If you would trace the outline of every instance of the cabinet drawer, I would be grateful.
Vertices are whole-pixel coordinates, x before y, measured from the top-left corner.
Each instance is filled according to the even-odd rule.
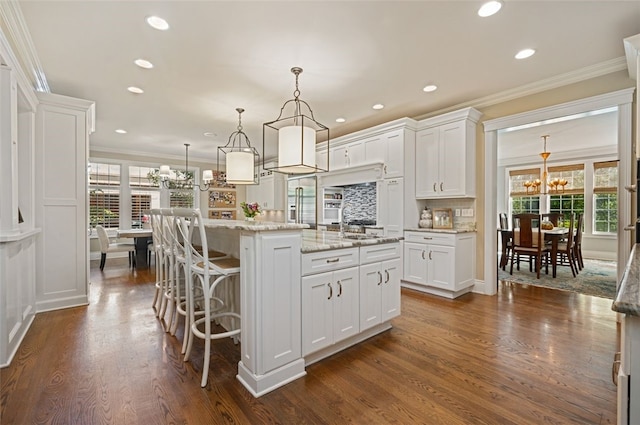
[[[378,262],[390,259],[401,257],[400,248],[400,242],[395,243],[389,243],[364,246],[360,247],[360,263],[363,264]]]
[[[302,254],[302,276],[318,273],[340,269],[359,265],[359,248],[347,248],[335,250]]]
[[[455,246],[455,241],[456,235],[452,234],[432,232],[405,232],[404,239],[405,237],[405,241],[412,242],[430,244],[436,244],[450,246]]]

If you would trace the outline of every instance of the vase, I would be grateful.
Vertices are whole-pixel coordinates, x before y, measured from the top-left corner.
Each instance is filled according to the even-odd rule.
[[[245,221],[253,222],[255,221],[255,217],[250,217],[246,216],[245,219]]]

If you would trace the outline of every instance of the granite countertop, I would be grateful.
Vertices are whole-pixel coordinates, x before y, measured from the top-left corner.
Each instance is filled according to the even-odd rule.
[[[476,230],[462,228],[456,229],[443,229],[423,228],[406,228],[403,230],[407,231],[422,232],[443,233],[447,233],[452,234],[476,232]]]
[[[355,235],[364,239],[352,239],[341,237],[339,232],[310,230],[303,230],[302,235],[302,244],[301,253],[307,253],[328,250],[355,247],[377,244],[397,242],[403,239],[402,237],[367,236],[363,234],[359,234],[347,233],[347,235]]]
[[[640,316],[640,244],[636,243],[633,248],[624,272],[622,280],[616,296],[611,309],[617,312],[635,316]]]
[[[206,228],[217,229],[229,229],[253,231],[266,231],[289,230],[294,230],[307,229],[311,226],[307,224],[294,224],[278,222],[258,221],[233,220],[215,219],[203,219],[203,222]]]

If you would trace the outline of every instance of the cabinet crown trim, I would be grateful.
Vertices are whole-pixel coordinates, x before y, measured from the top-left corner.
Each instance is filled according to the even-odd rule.
[[[466,119],[476,124],[482,115],[482,112],[470,107],[463,109],[447,113],[419,121],[417,129],[419,130],[441,125]]]

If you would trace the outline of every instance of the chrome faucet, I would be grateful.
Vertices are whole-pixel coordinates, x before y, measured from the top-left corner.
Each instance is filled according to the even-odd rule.
[[[346,207],[341,207],[339,210],[339,223],[340,227],[339,234],[340,238],[345,236],[344,228],[345,220],[345,215]]]

